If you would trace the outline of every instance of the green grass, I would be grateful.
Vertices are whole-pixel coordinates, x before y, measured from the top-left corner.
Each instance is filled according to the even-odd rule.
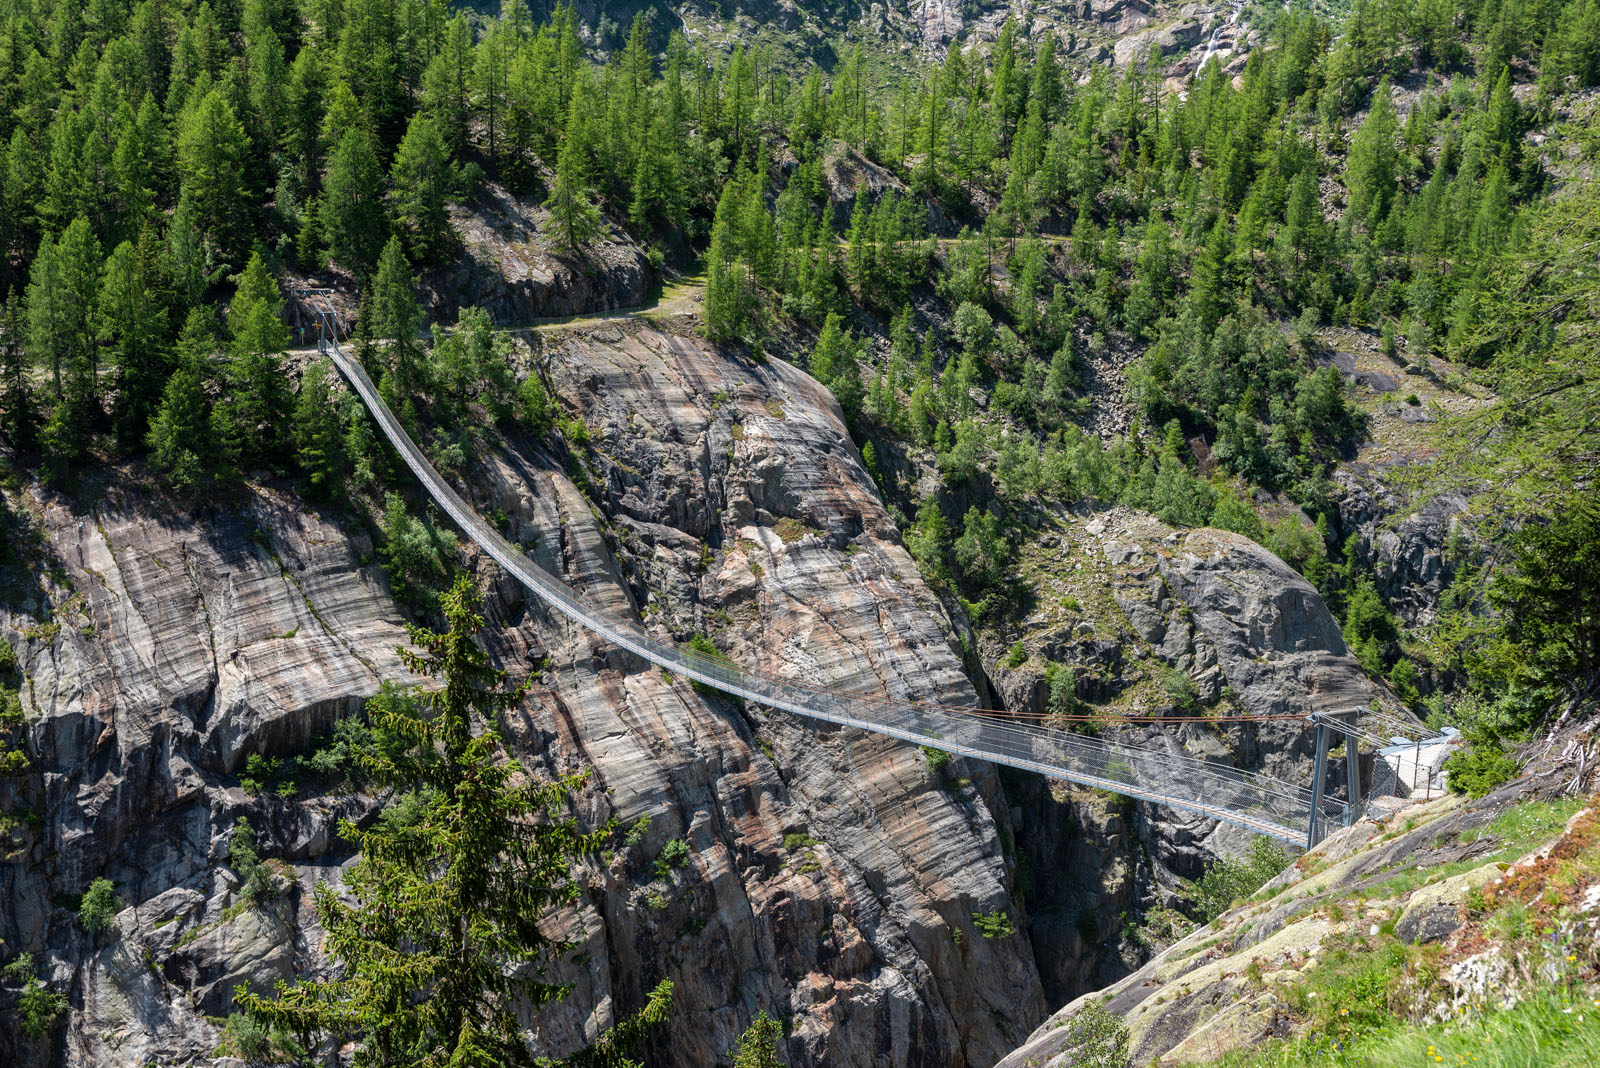
[[[1462,1020],[1428,1027],[1389,1026],[1351,1039],[1340,1050],[1330,1049],[1325,1037],[1311,1036],[1267,1049],[1235,1054],[1210,1063],[1220,1068],[1390,1068],[1405,1065],[1486,1068],[1587,1068],[1600,1063],[1600,1005],[1592,998],[1547,991],[1508,1010],[1470,1013]]]
[[[1493,854],[1450,864],[1427,867],[1411,867],[1362,892],[1369,898],[1397,897],[1425,885],[1429,885],[1489,863],[1505,863],[1519,858],[1535,845],[1560,833],[1567,821],[1585,805],[1581,799],[1563,799],[1549,802],[1524,802],[1509,807],[1483,828],[1462,833],[1460,840],[1465,844],[1472,844],[1484,837],[1496,840],[1500,846]]]

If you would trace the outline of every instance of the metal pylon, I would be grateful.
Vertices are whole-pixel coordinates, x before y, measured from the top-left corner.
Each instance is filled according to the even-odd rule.
[[[1358,815],[1358,804],[1361,796],[1359,750],[1353,731],[1355,720],[1365,709],[1358,709],[1352,712],[1335,715],[1315,711],[1308,719],[1316,726],[1311,808],[1308,821],[1306,849],[1312,849],[1322,839],[1321,811],[1326,779],[1326,765],[1331,731],[1338,730],[1345,735],[1347,786],[1349,802],[1344,812],[1344,826],[1352,826]],[[1348,724],[1341,722],[1344,715],[1349,717]]]

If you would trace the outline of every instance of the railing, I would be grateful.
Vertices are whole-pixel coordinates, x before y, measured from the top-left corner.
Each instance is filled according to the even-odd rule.
[[[660,667],[737,697],[823,722],[860,729],[956,755],[996,763],[1202,815],[1289,842],[1305,843],[1309,824],[1314,838],[1343,824],[1350,806],[1331,798],[1314,799],[1310,788],[1194,757],[1170,741],[1166,751],[1080,734],[994,712],[906,700],[884,693],[846,692],[741,668],[722,659],[654,638],[634,621],[605,612],[532,561],[485,520],[439,475],[385,404],[365,370],[341,349],[338,317],[311,293],[305,293],[320,315],[318,346],[339,368],[399,454],[434,499],[464,533],[541,600],[594,633]]]

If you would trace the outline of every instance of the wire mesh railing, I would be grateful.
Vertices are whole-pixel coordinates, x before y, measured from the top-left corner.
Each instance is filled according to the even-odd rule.
[[[883,693],[849,692],[742,668],[723,658],[655,638],[634,621],[603,610],[538,565],[488,523],[441,477],[386,405],[364,368],[341,349],[338,317],[310,293],[320,318],[318,348],[334,361],[388,439],[437,504],[466,535],[544,603],[616,645],[664,669],[748,701],[831,724],[856,728],[969,758],[1001,764],[1199,814],[1289,842],[1305,842],[1314,798],[1308,787],[1192,756],[1168,736],[1163,749],[1077,733],[1043,723],[970,707],[919,702]],[[1349,805],[1323,796],[1315,825],[1325,833],[1346,823]]]

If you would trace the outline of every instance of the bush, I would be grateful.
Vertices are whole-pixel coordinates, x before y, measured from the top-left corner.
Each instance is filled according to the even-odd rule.
[[[36,1041],[44,1038],[49,1034],[57,1019],[68,1007],[68,1001],[65,996],[52,990],[38,978],[30,978],[18,996],[17,1009],[20,1030],[27,1037]]]
[[[988,939],[1009,937],[1015,933],[1015,927],[1009,914],[1003,910],[994,910],[987,913],[972,912],[972,918],[975,926],[983,937]]]
[[[930,770],[936,775],[940,774],[948,764],[951,756],[947,751],[926,746],[922,748]]]
[[[436,600],[438,591],[448,584],[454,552],[454,539],[445,529],[408,514],[404,500],[398,494],[389,493],[386,497],[384,520],[382,524],[384,540],[379,553],[397,598],[416,608],[430,608]]]
[[[1006,662],[1009,667],[1014,668],[1018,667],[1026,661],[1028,656],[1027,649],[1022,641],[1018,640],[1010,650],[1008,654]]]
[[[655,874],[660,878],[666,878],[672,870],[684,867],[688,863],[689,849],[686,839],[676,838],[666,842],[654,863]]]
[[[92,933],[96,932],[109,925],[115,915],[121,909],[121,903],[110,880],[103,877],[96,879],[82,898],[79,910],[79,918],[85,929]]]
[[[1062,1048],[1073,1050],[1072,1064],[1077,1068],[1129,1068],[1128,1048],[1129,1038],[1127,1028],[1121,1019],[1098,1004],[1090,1003],[1069,1021]]]
[[[232,1053],[247,1060],[265,1060],[271,1055],[273,1043],[270,1030],[266,1022],[255,1015],[243,1012],[230,1014],[224,1028],[224,1042]]]
[[[1473,798],[1483,797],[1515,777],[1518,771],[1518,763],[1503,747],[1498,739],[1487,733],[1473,732],[1466,735],[1467,746],[1448,757],[1443,765],[1449,788],[1454,792],[1463,793]]]
[[[1222,858],[1212,865],[1195,885],[1193,903],[1201,922],[1209,922],[1224,912],[1237,900],[1249,897],[1288,866],[1289,859],[1283,848],[1266,837],[1258,837],[1252,842],[1249,852],[1244,859]]]
[[[1188,673],[1176,668],[1164,669],[1161,679],[1162,691],[1177,713],[1183,715],[1194,715],[1200,710],[1201,705],[1198,687]]]
[[[0,684],[12,681],[18,669],[18,659],[14,649],[8,641],[0,638]]]

